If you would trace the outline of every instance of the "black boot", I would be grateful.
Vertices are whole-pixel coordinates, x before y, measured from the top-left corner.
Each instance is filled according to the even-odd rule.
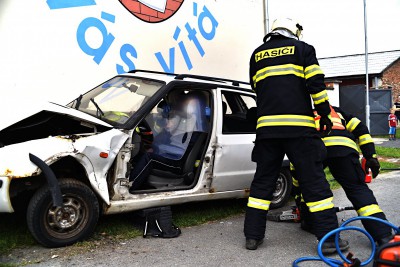
[[[158,237],[161,235],[162,231],[160,227],[159,228],[158,220],[161,209],[159,208],[151,208],[143,210],[143,215],[145,218],[144,228],[143,232],[143,236],[144,238],[148,236],[154,237]]]
[[[337,252],[336,247],[335,241],[328,241],[328,240],[324,242],[322,246],[322,253],[325,254],[331,254]],[[339,239],[339,247],[341,251],[345,251],[348,250],[349,246],[349,242],[340,238]]]
[[[256,250],[260,244],[261,245],[263,243],[263,239],[260,240],[252,239],[247,238],[246,241],[246,249],[251,250]]]
[[[393,239],[394,237],[395,236],[391,234],[391,235],[385,237],[380,239],[376,240],[378,246],[381,246],[387,243]]]
[[[151,236],[154,237],[171,238],[179,236],[181,234],[181,230],[172,223],[172,214],[170,206],[165,207],[153,208],[143,210],[145,218],[145,223],[143,237]]]
[[[159,223],[159,227],[161,228],[162,234],[161,232],[161,237],[166,238],[172,238],[177,237],[181,234],[181,230],[172,223],[172,212],[170,206],[165,206],[167,207],[161,207],[161,210],[158,223]]]

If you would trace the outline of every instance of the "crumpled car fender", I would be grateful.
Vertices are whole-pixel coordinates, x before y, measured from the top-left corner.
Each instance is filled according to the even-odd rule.
[[[14,179],[39,175],[42,171],[29,160],[29,153],[33,154],[49,165],[66,156],[71,156],[75,158],[84,166],[93,189],[109,205],[109,197],[106,178],[107,172],[118,153],[120,149],[128,138],[128,134],[116,129],[112,129],[105,132],[93,135],[58,136],[24,142],[0,148],[0,176],[7,177]],[[99,153],[107,153],[108,157],[101,157]]]

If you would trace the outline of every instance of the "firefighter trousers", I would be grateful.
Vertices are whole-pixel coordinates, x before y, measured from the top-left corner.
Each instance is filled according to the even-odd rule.
[[[361,166],[358,154],[353,153],[343,157],[338,157],[328,158],[325,163],[328,167],[333,176],[342,187],[347,197],[357,212],[361,216],[371,216],[386,220],[386,217],[384,213],[379,207],[376,199],[372,191],[365,182],[365,174]],[[369,232],[375,241],[391,235],[391,227],[388,226],[382,223],[369,220],[362,220],[362,223],[365,229]]]
[[[253,152],[252,158],[257,164],[256,172],[250,188],[249,202],[246,211],[244,226],[244,233],[247,238],[259,240],[264,238],[265,234],[267,213],[269,209],[268,204],[272,199],[284,155],[286,154],[290,161],[294,165],[298,177],[297,178],[302,189],[303,197],[307,204],[313,205],[313,213],[314,217],[313,224],[314,233],[318,239],[321,239],[325,234],[338,227],[338,223],[336,214],[333,208],[332,200],[333,196],[323,170],[323,161],[326,156],[326,149],[322,140],[318,137],[303,137],[294,138],[276,138],[257,140]],[[251,205],[253,200],[259,201],[260,205]]]

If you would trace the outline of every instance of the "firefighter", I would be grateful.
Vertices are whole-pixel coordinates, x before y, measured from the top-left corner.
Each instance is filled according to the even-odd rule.
[[[375,197],[372,191],[365,182],[365,175],[371,170],[373,178],[378,176],[380,169],[380,165],[376,155],[375,146],[366,125],[361,122],[358,118],[346,113],[338,107],[331,107],[331,113],[330,118],[333,124],[331,132],[328,135],[321,137],[327,149],[327,158],[324,162],[324,166],[328,166],[332,175],[342,187],[359,216],[371,216],[386,220],[386,216],[379,206]],[[392,232],[391,227],[375,221],[369,220],[361,220],[364,227],[373,238],[379,246],[386,243],[392,239]],[[300,189],[296,177],[296,173],[291,166],[296,203],[300,210],[302,220],[301,225],[302,229],[312,232],[311,224],[312,219],[306,206],[301,199]],[[359,158],[359,152],[358,145],[366,161],[364,171],[361,165]],[[319,120],[320,116],[317,113],[315,119],[317,130],[319,127]]]
[[[250,83],[257,96],[257,125],[255,146],[252,155],[252,160],[257,163],[256,173],[251,185],[244,223],[244,231],[247,249],[254,250],[263,242],[266,226],[266,218],[272,198],[282,161],[286,154],[297,170],[299,182],[303,190],[303,196],[311,212],[315,215],[314,226],[314,233],[319,241],[325,234],[338,227],[337,217],[334,210],[333,197],[329,184],[326,179],[322,163],[326,154],[326,150],[315,126],[311,98],[315,107],[322,116],[320,122],[330,130],[331,122],[328,117],[330,110],[327,94],[324,83],[324,75],[318,64],[314,48],[298,39],[301,35],[302,27],[292,19],[278,19],[273,22],[271,32],[264,37],[264,43],[253,52],[250,61]],[[340,239],[340,249],[345,251],[349,246],[347,241]],[[334,237],[323,244],[334,249]]]

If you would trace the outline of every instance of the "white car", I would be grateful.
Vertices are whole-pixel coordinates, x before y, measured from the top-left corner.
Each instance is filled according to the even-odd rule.
[[[219,78],[138,70],[115,77],[96,87],[65,106],[48,102],[41,110],[15,123],[9,124],[0,131],[0,212],[9,213],[26,202],[27,208],[27,225],[34,238],[45,247],[56,247],[69,245],[86,238],[92,234],[100,215],[127,212],[153,207],[171,205],[195,201],[248,197],[250,185],[257,165],[251,161],[251,153],[254,146],[256,122],[255,105],[255,95],[247,83]],[[155,166],[149,170],[149,176],[138,185],[130,176],[142,166],[138,163],[142,156],[171,148],[182,151],[181,156],[170,159],[179,161],[179,169],[159,168]],[[282,207],[289,198],[292,185],[288,161],[284,159],[271,208]],[[176,106],[185,107],[182,111],[175,113],[179,118],[174,142],[161,138],[168,129],[172,110]]]

